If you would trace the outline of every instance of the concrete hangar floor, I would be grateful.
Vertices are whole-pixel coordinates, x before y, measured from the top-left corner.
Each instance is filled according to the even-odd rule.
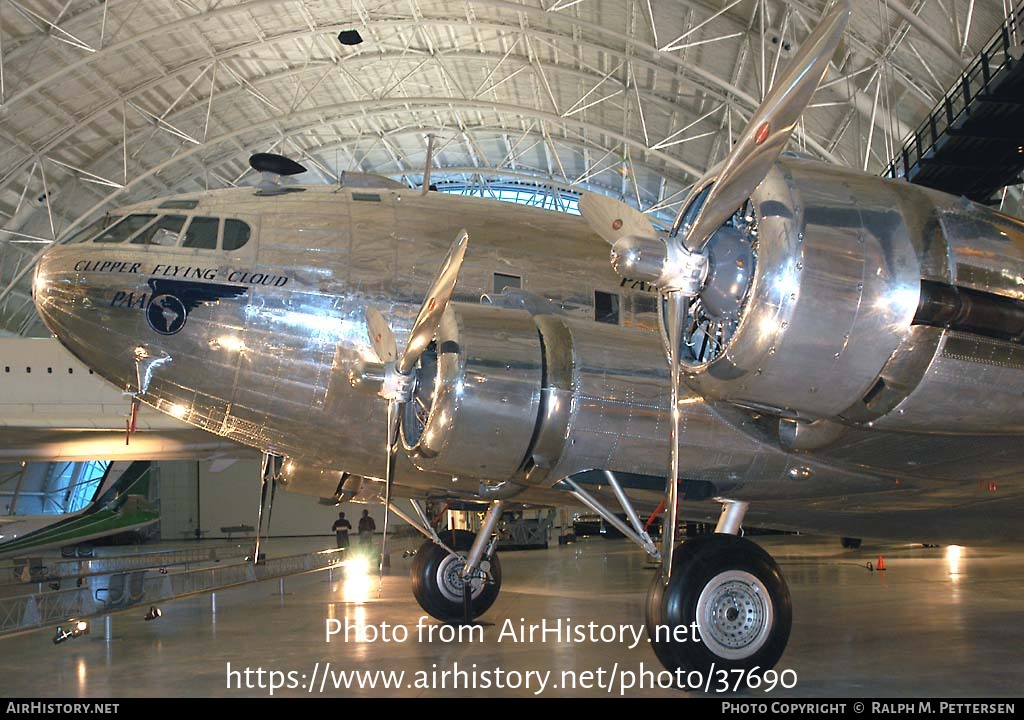
[[[320,571],[223,590],[162,604],[163,617],[146,623],[144,605],[111,615],[111,640],[105,638],[103,618],[94,618],[91,634],[54,646],[52,627],[0,639],[4,678],[0,693],[31,697],[218,696],[266,696],[275,682],[274,696],[317,695],[329,696],[581,696],[686,697],[679,690],[625,688],[631,671],[637,684],[642,669],[661,669],[644,635],[634,648],[630,627],[642,632],[644,596],[653,573],[640,551],[626,542],[592,538],[569,546],[503,554],[503,589],[495,605],[483,616],[478,637],[440,638],[443,626],[424,616],[409,590],[409,561],[396,552],[379,597],[376,572],[356,561],[344,571]],[[794,625],[789,647],[778,667],[791,687],[735,693],[747,697],[914,696],[944,697],[1021,695],[1024,685],[1021,668],[1024,627],[1019,621],[1019,599],[1024,591],[1024,558],[1009,548],[971,548],[865,544],[860,550],[842,550],[836,538],[768,536],[756,538],[779,560],[794,597]],[[351,687],[334,688],[343,671],[404,672],[399,688],[360,688],[354,675],[346,675]],[[541,623],[555,629],[559,622],[584,636],[539,636]],[[298,541],[270,541],[268,554],[294,550]],[[345,621],[365,633],[360,642],[343,638]],[[885,556],[886,572],[868,571],[880,553]],[[539,691],[541,675],[550,670],[545,687]],[[340,631],[326,643],[327,629]],[[467,674],[441,676],[457,668]],[[608,689],[613,670],[620,678]],[[483,688],[485,670],[492,686]],[[567,687],[571,676],[579,687]]]

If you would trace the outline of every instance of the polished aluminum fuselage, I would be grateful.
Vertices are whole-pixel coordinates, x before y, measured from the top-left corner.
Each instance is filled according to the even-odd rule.
[[[368,478],[383,477],[385,403],[352,387],[349,375],[374,357],[366,333],[365,309],[374,306],[393,323],[400,347],[447,246],[460,228],[468,229],[470,244],[454,299],[469,306],[494,300],[495,274],[519,277],[532,314],[559,316],[589,351],[576,359],[566,443],[553,472],[516,499],[523,502],[559,503],[567,497],[550,486],[566,475],[599,469],[655,478],[664,476],[668,455],[668,377],[653,288],[620,280],[609,267],[607,247],[580,218],[492,201],[407,190],[318,188],[271,197],[257,197],[250,188],[197,194],[197,214],[238,218],[253,226],[253,239],[239,251],[227,252],[133,245],[78,244],[53,247],[41,261],[35,281],[36,304],[47,326],[82,361],[119,387],[138,389],[137,357],[157,358],[142,396],[145,403],[218,435],[315,469],[287,489],[325,498],[336,494],[340,471]],[[691,390],[682,400],[681,476],[711,483],[717,495],[754,501],[750,519],[769,518],[777,526],[850,535],[936,539],[1011,536],[1022,506],[1024,451],[1016,432],[951,432],[931,433],[923,424],[881,431],[864,423],[816,451],[787,450],[778,433],[778,419],[759,406],[712,400]],[[244,286],[244,292],[197,305],[178,334],[155,334],[145,317],[154,276]],[[401,456],[396,481],[402,495],[475,497],[481,478],[423,471]],[[988,402],[1017,403],[1024,392],[1024,372],[1013,372],[1014,384],[943,399],[942,408],[958,402],[982,416]],[[620,324],[594,323],[595,290],[620,295]],[[816,202],[840,215],[857,201],[823,195]],[[716,512],[710,502],[684,504],[684,515],[703,518]],[[635,493],[652,508],[661,495],[650,486]],[[864,346],[857,351],[884,366],[893,349],[885,347],[880,361]],[[126,208],[123,212],[154,211],[156,202]],[[970,256],[970,241],[956,251]],[[495,327],[495,342],[500,345],[503,329]],[[847,278],[837,277],[838,294]]]

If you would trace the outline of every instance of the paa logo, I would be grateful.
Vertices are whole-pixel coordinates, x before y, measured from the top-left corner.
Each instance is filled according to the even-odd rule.
[[[152,291],[151,300],[146,310],[147,321],[151,328],[159,334],[167,336],[176,334],[185,326],[189,313],[201,304],[208,303],[216,303],[223,299],[238,297],[246,293],[247,286],[206,283],[167,279],[152,278],[147,282]]]
[[[183,303],[173,295],[164,294],[158,296],[154,296],[147,309],[147,319],[152,329],[162,335],[173,335],[181,330],[187,319],[187,311]]]

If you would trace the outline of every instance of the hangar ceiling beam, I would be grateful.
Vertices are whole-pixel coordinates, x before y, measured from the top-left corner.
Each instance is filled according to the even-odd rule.
[[[48,153],[89,124],[102,120],[105,114],[110,113],[168,82],[169,77],[189,76],[194,73],[204,74],[208,68],[221,66],[231,69],[223,62],[246,51],[259,47],[262,43],[252,43],[233,48],[169,69],[165,75],[144,82],[124,93],[111,98],[85,115],[72,119],[72,123],[38,149],[25,145],[25,159],[10,170],[0,179],[0,189],[6,186],[14,175],[31,161],[31,156],[37,153]],[[250,85],[274,84],[284,80],[297,79],[300,74],[311,71],[315,66],[302,66],[247,80]],[[392,53],[381,55],[352,56],[336,66],[347,73],[349,64],[395,63],[399,55]],[[534,60],[554,71],[586,80],[592,79],[592,74],[557,63],[549,63],[545,60]],[[491,61],[502,63],[502,58],[494,54],[455,53],[448,57],[464,62]],[[665,107],[668,111],[682,109],[672,104],[670,100],[659,98],[653,88],[644,88],[646,100]],[[517,67],[517,73],[531,66],[528,58],[513,56],[503,61]],[[287,34],[287,39],[296,40],[312,38],[324,32],[304,30]],[[656,72],[665,69],[654,63],[633,58],[634,63]],[[583,46],[598,52],[614,54],[617,50],[584,42]],[[710,89],[702,83],[694,83],[694,88],[707,93]],[[493,83],[488,89],[474,93],[473,98],[497,88]],[[179,115],[191,111],[198,103],[183,107]],[[211,98],[223,91],[208,94],[201,102],[210,103]],[[359,83],[359,88],[369,96],[373,94]],[[716,93],[716,97],[724,100],[727,96]],[[505,82],[512,78],[510,74],[499,82]],[[822,157],[829,158],[827,151]],[[229,74],[237,76],[237,71]]]
[[[730,96],[742,102],[750,112],[758,106],[759,100],[744,91],[734,83],[725,81],[712,72],[697,65],[686,65],[682,59],[622,33],[595,23],[572,19],[570,24],[586,28],[596,34],[610,37],[622,45],[616,46],[576,38],[573,42],[640,62],[637,52],[657,58],[666,64],[651,63],[658,69],[666,70],[672,65],[701,81],[700,85],[725,97]],[[280,0],[250,0],[237,5],[188,16],[178,21],[137,33],[130,38],[111,45],[68,64],[12,94],[7,100],[6,105],[14,105],[27,96],[75,70],[118,53],[141,41],[199,23],[212,18]],[[314,31],[307,28],[298,32],[290,32],[248,44],[242,47],[256,47],[285,38],[305,37],[309,34],[334,34],[352,23],[333,23],[321,27]],[[516,13],[550,19],[554,15],[506,0],[475,0],[475,4],[494,7],[507,10],[514,9]],[[419,15],[410,20],[419,26],[434,25],[457,27],[466,24],[465,18],[437,18]],[[472,26],[479,28],[502,30],[516,30],[519,26],[506,23],[498,23],[474,19]],[[554,41],[565,40],[565,34],[530,26],[528,37],[547,37]],[[410,23],[409,17],[396,20],[373,20],[373,27],[377,29],[392,27],[402,28]],[[823,157],[829,157],[829,151],[809,137],[806,141]],[[862,43],[864,49],[870,49],[869,45]]]
[[[596,33],[608,35],[632,47],[650,53],[666,53],[672,45],[659,46],[643,43],[628,35],[578,17],[562,13],[556,13],[509,0],[473,0],[474,7],[486,7],[545,22],[562,20],[564,24],[575,25]],[[249,0],[232,6],[216,7],[189,15],[175,22],[146,30],[127,39],[99,49],[89,55],[99,57],[104,53],[124,49],[134,43],[165,32],[169,33],[216,18],[243,12],[251,17],[251,11],[264,5],[278,4],[282,0]],[[722,12],[722,7],[713,2],[699,2],[695,0],[676,0],[692,10],[700,10],[715,18],[719,17],[742,27],[745,21],[728,12]],[[952,58],[959,60],[949,44],[915,15],[915,22],[923,37],[947,54],[952,51]],[[110,5],[120,8],[138,1],[111,2],[107,0],[100,6],[81,13],[70,19],[95,22],[101,14],[105,15]],[[438,18],[424,15],[416,2],[411,2],[409,15],[397,22],[408,25],[410,20],[419,25],[438,22]],[[820,19],[820,13],[799,0],[779,0],[788,6],[796,8],[812,24]],[[861,38],[852,29],[847,36],[861,51],[870,54],[873,45],[870,39]],[[359,19],[365,26],[377,30],[384,24],[359,7]],[[16,60],[38,43],[27,42],[21,44],[9,53],[11,62]],[[446,24],[459,25],[466,24],[483,25],[477,18],[457,17],[440,20]],[[900,0],[885,0],[898,14],[914,15]],[[313,21],[301,0],[292,0],[304,13],[306,25]],[[331,24],[330,29],[334,31],[352,26],[352,22]],[[95,58],[82,57],[73,66],[89,62]],[[656,38],[655,20],[651,15],[651,28]],[[45,33],[41,33],[38,42],[50,37]],[[64,70],[51,74],[50,79],[63,74]],[[396,17],[395,9],[389,9],[389,16]],[[691,32],[696,28],[692,27],[686,32]]]

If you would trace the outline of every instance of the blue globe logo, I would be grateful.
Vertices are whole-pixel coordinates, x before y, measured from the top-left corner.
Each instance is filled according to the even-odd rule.
[[[187,311],[181,300],[174,295],[162,294],[152,298],[147,308],[147,319],[150,326],[154,331],[162,335],[173,335],[180,331],[185,324],[187,317]]]

